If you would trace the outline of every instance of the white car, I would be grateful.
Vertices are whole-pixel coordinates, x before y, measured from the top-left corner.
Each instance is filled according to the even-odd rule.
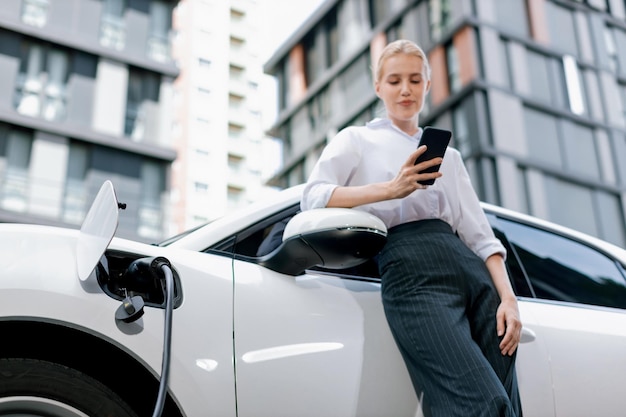
[[[301,187],[288,189],[271,198],[162,243],[150,245],[113,237],[123,205],[117,201],[111,182],[105,182],[80,230],[16,224],[0,224],[0,416],[95,417],[163,416],[174,417],[314,417],[419,416],[421,410],[404,365],[387,326],[381,305],[379,277],[371,259],[387,239],[381,220],[354,209],[322,209],[298,213]],[[623,416],[626,412],[626,251],[575,231],[489,205],[483,205],[493,228],[509,251],[507,263],[519,303],[524,327],[517,365],[524,416]]]

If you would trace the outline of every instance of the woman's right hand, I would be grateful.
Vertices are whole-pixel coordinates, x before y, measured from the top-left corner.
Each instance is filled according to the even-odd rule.
[[[327,207],[351,207],[388,200],[406,197],[413,192],[419,189],[424,189],[428,187],[419,183],[417,181],[439,178],[442,174],[438,172],[434,173],[426,173],[420,174],[419,172],[429,167],[437,165],[442,163],[442,158],[439,157],[414,165],[415,159],[426,150],[426,146],[421,146],[411,154],[405,163],[401,166],[400,170],[394,179],[390,181],[357,186],[339,186],[335,188],[326,206]]]
[[[407,196],[416,190],[420,189],[424,189],[429,186],[423,185],[418,182],[438,178],[442,176],[441,172],[427,173],[419,173],[427,168],[441,164],[443,159],[440,157],[434,158],[414,165],[414,163],[417,157],[426,151],[426,146],[422,145],[415,150],[401,167],[395,178],[389,183],[390,191],[393,198],[402,198]]]

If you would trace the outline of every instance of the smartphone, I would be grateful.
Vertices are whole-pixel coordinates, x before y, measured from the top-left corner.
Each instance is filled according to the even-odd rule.
[[[425,144],[427,147],[426,151],[417,158],[414,164],[429,160],[436,157],[443,157],[451,138],[451,131],[428,126],[423,129],[423,132],[418,147]],[[438,172],[440,165],[436,165],[419,172],[422,173]],[[430,185],[434,184],[435,179],[429,179],[431,180],[417,181],[421,184],[426,185]]]

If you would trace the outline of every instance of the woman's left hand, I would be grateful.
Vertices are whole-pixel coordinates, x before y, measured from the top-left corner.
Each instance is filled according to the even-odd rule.
[[[512,356],[516,350],[519,344],[521,336],[522,325],[516,298],[512,297],[501,301],[496,314],[498,336],[503,337],[499,346],[502,354]]]

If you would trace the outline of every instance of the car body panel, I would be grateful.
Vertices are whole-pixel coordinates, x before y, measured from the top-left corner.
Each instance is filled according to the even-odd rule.
[[[518,348],[516,362],[516,369],[523,413],[527,416],[540,417],[555,417],[555,412],[553,385],[550,358],[547,342],[541,337],[537,337],[535,330],[539,322],[534,314],[528,298],[523,297],[518,299],[518,305],[523,326],[522,341]],[[523,334],[527,332],[533,335],[529,338]]]
[[[527,324],[537,334],[537,341],[547,345],[555,407],[555,416],[581,417],[598,414],[598,404],[607,410],[626,410],[626,397],[623,393],[623,388],[626,384],[626,313],[619,309],[596,307],[583,307],[569,303],[549,302],[534,300],[525,303],[525,308],[530,311],[537,320],[532,324]]]
[[[382,309],[379,283],[345,279],[312,271],[304,275],[294,277],[276,273],[246,262],[236,262],[235,315],[239,417],[255,417],[284,415],[295,416],[381,416],[393,409],[393,415],[399,417],[412,417],[416,415],[417,401],[407,372],[387,326]],[[268,401],[268,398],[280,398],[280,401]]]
[[[75,261],[75,249],[79,231],[27,225],[1,224],[0,229],[0,268],[2,272],[0,298],[0,320],[25,320],[43,321],[76,329],[95,335],[122,349],[146,366],[156,376],[161,372],[164,320],[164,310],[147,307],[143,316],[137,322],[125,323],[115,320],[114,315],[121,303],[103,293],[92,276],[84,282],[79,279]],[[223,342],[232,338],[232,260],[223,257],[190,251],[167,250],[167,255],[182,280],[185,301],[173,314],[172,360],[169,389],[190,416],[201,416],[210,411],[214,415],[235,416],[235,401],[232,344]],[[159,256],[165,251],[161,248],[116,238],[110,245],[111,250],[136,253],[148,256]]]
[[[242,231],[297,205],[302,187],[294,187],[209,224],[160,247],[113,237],[106,256],[115,253],[135,257],[167,257],[179,279],[181,303],[174,311],[169,392],[185,417],[223,416],[248,417],[285,415],[296,416],[420,416],[419,405],[403,362],[387,326],[381,302],[379,280],[311,269],[293,277],[264,267],[254,260],[210,248]],[[95,270],[84,280],[79,279],[76,260],[79,231],[44,226],[1,224],[0,233],[0,321],[38,321],[69,327],[94,336],[121,350],[158,379],[162,367],[165,317],[163,308],[146,306],[143,317],[128,324],[114,319],[121,301],[102,290]],[[619,415],[626,407],[626,399],[619,391],[626,383],[626,315],[623,310],[519,297],[519,305],[524,331],[516,362],[524,415],[555,417],[591,415]],[[622,266],[626,264],[626,252],[614,246],[563,227],[489,205],[483,206],[490,215],[505,217],[578,240],[611,257]]]

